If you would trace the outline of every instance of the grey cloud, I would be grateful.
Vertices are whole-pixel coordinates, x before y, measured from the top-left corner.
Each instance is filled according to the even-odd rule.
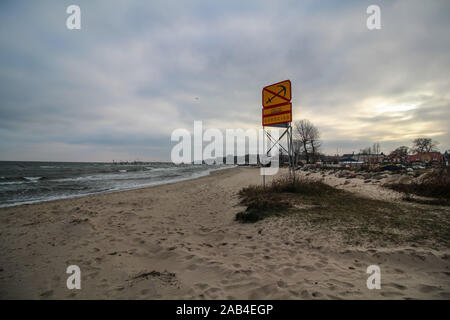
[[[92,147],[105,158],[115,154],[153,158],[168,157],[170,134],[173,129],[180,127],[191,129],[194,120],[203,120],[206,126],[233,127],[237,125],[260,126],[260,93],[264,85],[288,78],[292,80],[294,93],[294,118],[299,119],[307,117],[322,129],[325,151],[333,153],[334,144],[341,143],[344,152],[365,145],[373,139],[386,138],[386,148],[405,141],[403,135],[393,142],[392,133],[415,134],[414,127],[425,126],[418,134],[437,133],[443,149],[450,146],[448,81],[450,41],[448,37],[450,5],[445,1],[380,1],[383,27],[381,31],[368,31],[365,26],[365,10],[372,1],[226,1],[220,2],[180,1],[78,1],[82,11],[82,31],[65,30],[65,9],[71,1],[44,1],[32,4],[18,1],[3,3],[0,16],[5,27],[0,30],[1,51],[0,56],[0,126],[2,159],[12,159],[20,154],[21,145],[64,144],[65,150]],[[395,116],[368,113],[363,104],[373,98],[401,104],[417,101],[419,108]],[[38,157],[39,151],[34,147],[32,152],[23,153],[21,159]]]

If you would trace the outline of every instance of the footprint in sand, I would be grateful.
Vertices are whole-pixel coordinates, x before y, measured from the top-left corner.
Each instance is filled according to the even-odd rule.
[[[195,284],[194,286],[199,288],[199,289],[203,290],[207,288],[208,288],[208,284],[200,283]]]
[[[288,277],[293,275],[297,272],[295,270],[289,267],[288,267],[281,269],[281,272],[283,275]]]
[[[275,294],[279,293],[279,291],[278,286],[277,286],[273,284],[269,284],[255,289],[250,292],[249,297],[250,300],[255,300],[266,299]]]
[[[49,290],[47,291],[46,291],[40,294],[40,296],[44,298],[48,298],[52,296],[54,291],[53,290]]]
[[[197,269],[197,265],[195,264],[191,264],[187,266],[187,270],[191,270],[192,271]]]
[[[301,266],[299,267],[305,270],[311,272],[316,270],[314,267],[306,265],[307,266]]]
[[[438,287],[429,285],[420,285],[419,287],[419,291],[423,293],[428,293],[432,292],[440,290],[439,289]]]
[[[304,299],[311,299],[311,296],[307,290],[302,290],[300,294],[301,298]]]
[[[394,298],[399,296],[403,296],[404,294],[400,292],[396,292],[388,291],[389,292],[384,291],[380,294],[384,297],[390,298]]]
[[[407,289],[408,288],[404,286],[399,284],[393,283],[387,283],[389,284],[385,284],[385,286],[392,287],[396,288],[394,289],[402,290],[402,291]]]
[[[326,266],[326,265],[319,262],[318,262],[314,264],[314,266],[320,269],[321,269]]]

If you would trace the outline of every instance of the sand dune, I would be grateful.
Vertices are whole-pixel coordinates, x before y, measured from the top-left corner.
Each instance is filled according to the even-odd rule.
[[[235,168],[216,172],[210,176],[188,181],[148,188],[24,206],[0,209],[0,298],[62,299],[82,298],[119,299],[391,299],[450,299],[450,250],[443,248],[398,247],[394,248],[354,247],[343,244],[338,235],[329,232],[311,231],[289,218],[272,218],[252,224],[242,224],[234,221],[235,214],[244,208],[238,205],[237,191],[243,186],[262,182],[257,168]],[[72,264],[79,265],[82,275],[81,290],[67,290],[65,269]],[[380,265],[382,274],[382,290],[368,290],[366,268],[372,264]],[[373,196],[383,192],[379,186],[353,182],[344,187]],[[343,185],[338,178],[332,178],[336,185]],[[389,196],[396,197],[392,191],[388,191]]]

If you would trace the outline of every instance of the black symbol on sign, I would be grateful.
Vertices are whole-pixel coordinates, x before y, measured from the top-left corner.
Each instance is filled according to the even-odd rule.
[[[273,95],[273,96],[266,101],[266,104],[271,102],[273,98],[277,97],[275,96],[280,96],[280,93],[284,92],[283,95],[284,96],[286,96],[286,87],[283,85],[279,85],[277,86],[282,88],[278,93]]]

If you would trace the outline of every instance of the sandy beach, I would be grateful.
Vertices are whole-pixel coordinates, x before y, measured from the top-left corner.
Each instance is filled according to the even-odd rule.
[[[309,228],[290,217],[275,217],[253,223],[239,223],[234,219],[237,212],[242,211],[237,193],[244,186],[261,183],[260,169],[239,167],[213,172],[210,176],[160,186],[0,209],[0,298],[5,299],[450,299],[450,250],[444,247],[414,246],[378,247],[374,245],[353,246],[346,244],[338,233]],[[327,176],[325,182],[365,196],[400,201],[397,194],[374,183],[365,183],[354,178],[346,184],[345,179]],[[78,265],[82,271],[81,290],[68,290],[66,268],[70,265]],[[381,267],[381,290],[367,290],[367,267],[373,264]]]

